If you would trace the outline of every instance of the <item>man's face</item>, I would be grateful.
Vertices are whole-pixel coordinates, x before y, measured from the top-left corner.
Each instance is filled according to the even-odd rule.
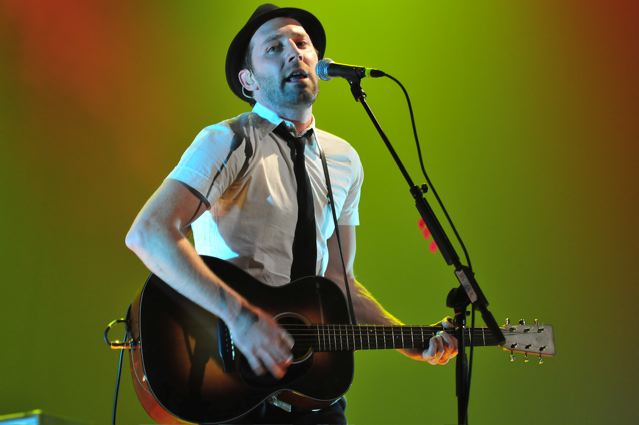
[[[257,89],[252,90],[255,100],[275,110],[281,107],[288,108],[308,107],[313,104],[318,92],[318,79],[315,73],[315,67],[318,61],[317,53],[308,35],[302,26],[295,20],[288,18],[275,18],[263,24],[254,34],[249,45],[251,50],[252,74]]]

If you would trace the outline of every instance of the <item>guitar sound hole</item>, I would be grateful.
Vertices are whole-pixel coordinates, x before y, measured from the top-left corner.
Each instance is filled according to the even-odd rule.
[[[283,313],[274,317],[278,323],[291,334],[295,341],[292,351],[293,359],[293,364],[302,362],[309,358],[312,353],[312,347],[311,345],[314,340],[313,336],[304,317],[295,313]]]
[[[301,377],[309,370],[312,365],[312,349],[311,345],[312,339],[308,337],[308,333],[306,329],[309,324],[305,321],[303,317],[294,313],[283,313],[275,316],[276,321],[290,333],[294,337],[295,341],[292,351],[293,357],[293,362],[289,366],[285,375],[282,379],[277,379],[267,372],[262,375],[256,375],[250,367],[244,356],[239,356],[239,371],[245,383],[257,387],[279,387],[290,383]]]

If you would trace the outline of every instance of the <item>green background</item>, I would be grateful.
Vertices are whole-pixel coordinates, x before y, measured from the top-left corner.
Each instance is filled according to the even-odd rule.
[[[638,251],[639,15],[635,1],[397,1],[392,2],[302,1],[295,3],[319,16],[328,34],[327,56],[339,61],[378,67],[402,80],[412,96],[427,168],[469,248],[478,279],[497,319],[538,319],[554,325],[558,355],[541,366],[508,361],[507,354],[494,347],[476,349],[469,420],[476,424],[619,424],[636,422],[635,393],[638,371],[634,316],[639,282],[636,264]],[[139,209],[202,127],[247,110],[227,89],[222,67],[228,43],[259,2],[195,2],[43,0],[0,0],[0,187],[1,287],[0,414],[36,408],[89,423],[109,422],[117,354],[104,346],[101,334],[107,322],[122,315],[148,273],[123,243],[125,232]],[[320,127],[348,139],[359,152],[365,168],[356,274],[388,309],[406,323],[429,323],[448,313],[443,300],[456,281],[438,253],[431,253],[417,226],[417,216],[404,182],[359,104],[353,101],[345,81],[321,83],[321,95],[314,112]],[[347,396],[351,423],[455,423],[454,366],[438,367],[411,361],[392,351],[356,353],[356,378]],[[363,81],[369,102],[417,183],[421,183],[406,107],[400,91],[387,79]],[[134,395],[127,366],[121,391],[119,423],[150,423]]]

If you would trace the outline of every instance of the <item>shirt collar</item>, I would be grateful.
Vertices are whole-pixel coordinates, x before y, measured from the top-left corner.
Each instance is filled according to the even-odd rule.
[[[252,111],[262,118],[272,123],[274,128],[284,122],[293,135],[296,135],[295,125],[290,121],[286,120],[282,118],[276,113],[267,107],[256,101]],[[315,131],[315,121],[314,116],[312,116],[311,125],[307,128],[305,133],[311,130]]]

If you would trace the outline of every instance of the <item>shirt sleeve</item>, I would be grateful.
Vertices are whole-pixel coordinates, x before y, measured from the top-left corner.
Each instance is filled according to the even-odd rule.
[[[358,209],[363,181],[364,176],[363,169],[360,159],[355,150],[351,148],[352,150],[352,165],[351,169],[353,170],[351,185],[348,191],[342,210],[338,219],[338,225],[359,225],[359,213]]]
[[[233,133],[229,125],[224,122],[207,127],[200,132],[184,153],[176,166],[167,177],[181,182],[198,192],[211,206],[218,199],[235,179],[245,160],[245,151],[243,147],[247,141],[239,138]]]

